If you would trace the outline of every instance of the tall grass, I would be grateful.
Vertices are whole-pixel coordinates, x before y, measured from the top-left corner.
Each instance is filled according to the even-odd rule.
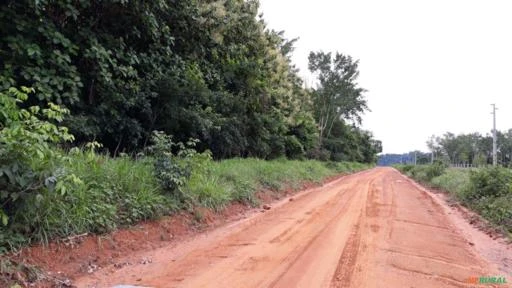
[[[435,177],[431,180],[430,184],[435,187],[451,193],[456,199],[461,201],[467,197],[465,196],[469,190],[470,182],[470,169],[447,169],[441,176]]]
[[[19,205],[9,221],[8,226],[0,226],[0,253],[30,243],[39,242],[46,243],[52,239],[85,233],[105,233],[123,227],[133,225],[142,220],[155,219],[163,215],[169,215],[179,210],[197,206],[218,210],[235,201],[251,205],[258,205],[257,191],[264,189],[278,191],[286,187],[298,188],[303,181],[319,182],[326,177],[342,172],[352,172],[367,168],[369,165],[354,163],[330,163],[313,160],[302,161],[281,159],[270,161],[255,159],[233,159],[215,162],[199,153],[197,158],[189,159],[193,164],[192,174],[180,190],[181,199],[165,190],[155,176],[154,158],[148,157],[136,159],[130,157],[120,157],[114,158],[85,150],[75,150],[67,154],[66,161],[57,164],[61,175],[74,175],[80,180],[68,185],[65,191],[44,189],[27,197]]]
[[[141,220],[154,218],[170,212],[178,206],[161,194],[159,185],[153,175],[151,160],[145,159],[135,161],[128,157],[114,158],[80,151],[71,155],[71,161],[62,163],[62,168],[67,173],[77,175],[81,181],[64,193],[56,193],[56,191],[42,190],[40,194],[29,197],[17,211],[12,220],[11,229],[16,232],[27,236],[29,241],[35,241],[48,242],[49,239],[88,232],[101,233],[111,231],[121,226],[129,225]]]
[[[274,191],[279,191],[286,187],[297,188],[305,181],[312,182],[318,182],[326,177],[343,172],[349,173],[371,167],[367,165],[356,163],[329,163],[313,160],[304,161],[280,159],[268,161],[252,158],[244,159],[236,158],[217,162],[213,162],[209,165],[207,170],[200,173],[194,173],[184,189],[186,193],[196,199],[198,204],[213,209],[221,209],[232,200],[252,205],[258,205],[258,200],[255,194],[258,190],[266,189]]]

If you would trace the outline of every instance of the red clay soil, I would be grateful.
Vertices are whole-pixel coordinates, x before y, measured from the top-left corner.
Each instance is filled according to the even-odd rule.
[[[198,208],[192,213],[183,212],[175,215],[165,217],[157,221],[144,222],[129,229],[122,229],[106,235],[87,235],[54,242],[46,246],[39,245],[22,249],[15,255],[10,255],[9,258],[17,262],[36,266],[46,272],[51,281],[41,281],[35,285],[38,287],[53,286],[63,280],[72,280],[81,276],[90,274],[109,266],[117,269],[149,260],[142,259],[138,261],[126,260],[127,256],[154,250],[161,247],[169,247],[227,223],[236,221],[255,213],[259,213],[261,209],[238,203],[232,203],[220,211],[215,212],[204,208]],[[259,191],[257,196],[263,204],[268,204],[277,199],[291,195],[299,191],[289,188],[282,191]],[[300,190],[322,185],[317,183],[306,182],[301,185]],[[324,183],[340,178],[344,175],[338,175],[324,179]]]
[[[480,240],[479,231],[463,224],[465,220],[457,215],[454,210],[426,190],[390,168],[377,168],[330,182],[322,187],[303,192],[293,197],[293,201],[283,200],[264,213],[254,214],[244,219],[172,245],[126,257],[127,261],[140,262],[119,268],[110,266],[91,274],[75,279],[76,287],[110,287],[121,284],[127,284],[150,287],[382,287],[412,287],[419,288],[442,287],[509,287],[509,283],[496,284],[478,284],[480,277],[494,277],[503,281],[512,281],[511,269],[501,261],[493,262],[482,251],[496,244],[493,239],[484,234]],[[499,257],[511,259],[509,246],[500,246]]]

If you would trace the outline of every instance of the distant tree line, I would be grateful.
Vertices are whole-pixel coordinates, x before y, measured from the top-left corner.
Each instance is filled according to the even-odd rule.
[[[65,107],[72,113],[64,122],[76,139],[75,145],[95,140],[100,142],[113,154],[138,151],[147,146],[153,130],[159,130],[173,136],[176,141],[186,141],[190,138],[200,139],[197,150],[211,150],[215,158],[244,157],[274,158],[284,156],[291,158],[309,158],[374,162],[382,144],[373,138],[372,134],[359,128],[360,116],[367,108],[363,89],[357,85],[358,62],[346,55],[317,52],[310,55],[310,70],[318,75],[318,88],[306,90],[290,59],[295,40],[285,40],[283,33],[267,29],[263,19],[258,14],[258,1],[250,0],[195,1],[177,0],[131,1],[8,0],[0,3],[0,90],[23,86],[35,88],[26,105],[46,105],[49,101]]]
[[[461,134],[457,135],[449,132],[439,136],[432,136],[427,143],[430,150],[433,151],[435,158],[453,164],[485,165],[492,164],[493,138],[491,134],[482,135],[478,133]],[[497,154],[498,164],[508,167],[512,165],[512,128],[507,131],[497,131]]]
[[[416,160],[417,164],[421,164],[430,163],[432,160],[437,161],[441,161],[447,164],[458,165],[482,166],[492,164],[493,139],[491,133],[483,135],[479,133],[459,134],[458,135],[448,132],[440,136],[431,136],[427,143],[430,152],[424,152],[416,151]],[[507,167],[512,167],[512,129],[505,131],[497,131],[497,156],[498,164]],[[378,165],[406,164],[413,164],[415,151],[403,154],[384,154],[379,156]]]

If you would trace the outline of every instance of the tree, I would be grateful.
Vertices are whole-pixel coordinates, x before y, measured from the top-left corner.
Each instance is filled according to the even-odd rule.
[[[316,116],[319,128],[319,144],[321,145],[323,139],[330,136],[335,121],[344,119],[349,120],[354,120],[359,124],[361,121],[361,113],[368,110],[367,103],[363,94],[365,90],[359,87],[356,81],[359,75],[358,66],[359,60],[354,61],[351,56],[347,56],[336,52],[333,57],[331,53],[317,52],[311,52],[309,56],[309,70],[318,75],[318,88],[313,91],[313,96]]]

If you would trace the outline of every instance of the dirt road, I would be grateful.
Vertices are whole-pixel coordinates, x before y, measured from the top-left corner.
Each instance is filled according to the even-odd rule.
[[[113,271],[101,271],[77,281],[78,287],[109,287],[121,284],[128,284],[153,287],[481,287],[468,282],[468,278],[486,276],[505,276],[512,280],[480,257],[472,245],[452,222],[444,207],[426,192],[420,189],[392,168],[377,168],[340,179],[296,196],[292,201],[287,200],[267,211],[183,243],[136,256],[151,259],[151,263],[129,266]],[[509,287],[505,284],[495,287]]]

